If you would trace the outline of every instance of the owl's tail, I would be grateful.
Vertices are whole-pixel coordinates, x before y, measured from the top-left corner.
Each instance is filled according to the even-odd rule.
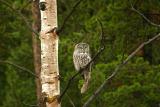
[[[89,86],[90,81],[91,77],[91,72],[84,72],[84,81],[83,85],[81,89],[81,92],[82,94],[86,92]]]

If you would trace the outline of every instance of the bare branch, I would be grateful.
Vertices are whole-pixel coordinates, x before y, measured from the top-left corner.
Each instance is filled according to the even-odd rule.
[[[68,94],[66,93],[67,96],[70,102],[73,107],[76,107],[74,103]]]
[[[124,64],[126,64],[134,55],[146,45],[159,38],[160,36],[160,32],[159,34],[155,36],[147,41],[142,43],[136,50],[131,53],[123,63]]]
[[[83,69],[87,69],[85,68],[89,67],[90,64],[97,59],[104,50],[105,49],[104,40],[104,34],[102,24],[100,21],[99,19],[99,21],[101,29],[101,38],[100,43],[101,41],[100,49],[98,51],[89,63],[83,68],[78,72],[76,73],[69,79],[66,87],[62,93],[59,98],[59,102],[60,102],[62,98],[65,94],[69,88],[71,84],[71,81],[72,83],[74,79],[85,70]]]
[[[148,40],[149,41],[144,42],[139,46],[138,47],[138,48],[129,55],[121,64],[117,65],[117,66],[112,74],[103,82],[100,86],[92,95],[84,104],[83,107],[88,107],[92,100],[97,97],[102,90],[109,80],[110,80],[117,74],[118,70],[122,68],[125,64],[127,64],[128,61],[135,56],[136,53],[140,50],[146,45],[152,42],[160,37],[160,32],[159,34]]]
[[[11,6],[10,4],[3,0],[0,0],[1,3],[8,7],[20,16],[23,21],[24,21],[28,28],[28,29],[34,33],[35,33],[36,37],[39,37],[39,33],[37,32],[33,29],[32,29],[31,25],[26,18],[22,13]]]
[[[101,39],[100,37],[100,44],[101,42],[100,46],[101,48],[105,48],[105,43],[104,39],[105,41],[104,32],[103,26],[101,21],[97,18],[97,22],[99,23],[101,30],[101,37],[100,35]]]
[[[58,34],[62,32],[64,28],[66,23],[70,17],[76,9],[77,6],[78,8],[78,5],[84,0],[81,0],[77,1],[70,12],[66,17],[63,22],[61,28],[57,31],[57,35]]]
[[[133,5],[130,0],[129,1],[131,6],[131,10],[132,10],[138,14],[145,20],[152,25],[156,27],[160,27],[160,25],[155,23],[154,23],[150,20],[143,14],[139,11],[135,9]]]
[[[13,63],[9,61],[1,61],[0,59],[0,63],[5,63],[13,66],[23,71],[25,71],[29,73],[35,77],[38,78],[40,78],[30,70],[28,69]]]

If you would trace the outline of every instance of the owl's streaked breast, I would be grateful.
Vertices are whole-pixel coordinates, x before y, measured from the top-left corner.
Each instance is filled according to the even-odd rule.
[[[78,71],[82,68],[83,68],[89,63],[91,59],[89,51],[89,45],[85,43],[80,43],[76,45],[75,48],[73,55],[73,59],[74,65],[77,71]]]

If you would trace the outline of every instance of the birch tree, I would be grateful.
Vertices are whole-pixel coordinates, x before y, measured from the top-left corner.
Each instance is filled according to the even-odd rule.
[[[52,29],[57,27],[57,5],[56,0],[40,0],[39,6],[40,4],[41,22],[41,30],[40,34],[41,46],[41,75],[42,93],[42,97],[44,97],[45,101],[47,107],[60,107],[60,105],[58,101],[58,98],[60,94],[60,85],[59,78],[58,59],[58,37],[55,30],[51,31],[53,32],[48,32]]]

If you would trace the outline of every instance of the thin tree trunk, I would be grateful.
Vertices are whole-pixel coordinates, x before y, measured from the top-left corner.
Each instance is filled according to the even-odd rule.
[[[50,31],[52,29],[57,27],[57,5],[56,0],[40,0],[40,4],[41,20],[41,31],[40,35],[41,43],[41,78],[42,90],[42,94],[45,95],[46,101],[46,106],[49,107],[60,107],[60,105],[58,101],[58,98],[60,94],[60,85],[59,78],[58,59],[58,37],[56,33],[57,32],[47,32]]]
[[[33,48],[34,64],[35,73],[38,77],[40,76],[41,66],[41,61],[40,46],[40,42],[37,38],[34,32],[32,35],[32,44]],[[32,12],[34,21],[32,27],[36,32],[40,32],[40,15],[39,4],[39,0],[37,0],[33,2],[32,7]],[[41,83],[40,78],[36,78],[35,80],[36,84],[36,91],[37,97],[37,101],[39,104],[39,100],[41,96]]]

